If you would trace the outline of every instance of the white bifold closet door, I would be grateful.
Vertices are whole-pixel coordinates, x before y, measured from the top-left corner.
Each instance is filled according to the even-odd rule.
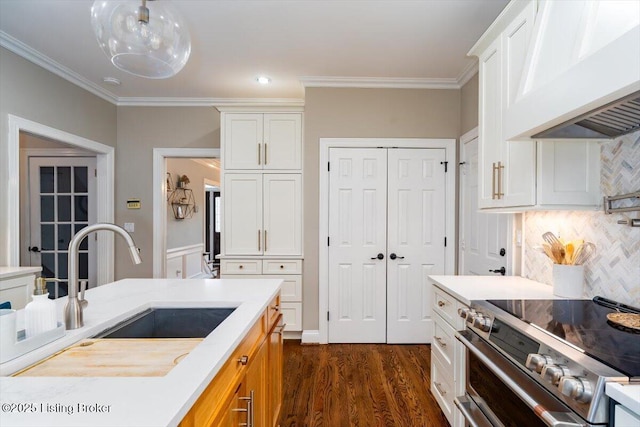
[[[329,238],[329,342],[372,343],[428,343],[432,335],[430,289],[427,277],[431,274],[443,274],[445,257],[444,237],[445,223],[445,176],[444,171],[445,149],[331,148],[330,153]]]

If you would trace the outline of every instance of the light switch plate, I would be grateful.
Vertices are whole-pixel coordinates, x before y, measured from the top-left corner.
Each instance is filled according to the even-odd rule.
[[[135,223],[131,223],[128,222],[124,223],[124,227],[125,231],[129,232],[130,233],[134,233],[135,227]]]

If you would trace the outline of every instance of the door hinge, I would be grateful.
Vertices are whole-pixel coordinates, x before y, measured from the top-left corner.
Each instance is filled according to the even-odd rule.
[[[330,313],[331,312],[327,311],[327,321],[331,320],[330,319]]]
[[[444,162],[440,162],[440,164],[443,164],[445,169],[445,173],[447,173],[448,169],[448,161],[442,161]]]
[[[444,237],[444,245],[446,248],[447,244],[447,237]]]
[[[330,238],[328,235],[327,240],[327,246],[330,246]]]
[[[330,171],[330,162],[327,163],[328,167],[327,165],[327,171]]]

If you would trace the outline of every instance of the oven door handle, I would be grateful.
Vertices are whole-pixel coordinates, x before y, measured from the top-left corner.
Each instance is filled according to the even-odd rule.
[[[455,338],[459,341],[470,351],[486,366],[497,376],[528,406],[533,410],[536,414],[547,426],[552,427],[560,426],[565,427],[585,427],[587,424],[581,423],[571,422],[567,420],[559,420],[542,405],[540,404],[505,373],[488,357],[459,332],[455,332]]]
[[[493,427],[489,421],[472,402],[465,396],[461,396],[454,399],[454,403],[458,408],[464,417],[467,424],[472,427]]]

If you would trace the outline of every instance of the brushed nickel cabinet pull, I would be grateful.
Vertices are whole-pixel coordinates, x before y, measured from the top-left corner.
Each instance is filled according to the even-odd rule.
[[[264,163],[266,166],[268,162],[267,161],[267,143],[264,143]]]
[[[245,365],[247,365],[249,359],[247,355],[243,355],[237,360],[240,364]]]
[[[267,230],[264,230],[264,251],[266,254],[267,250]]]
[[[442,348],[446,348],[446,343],[444,342],[443,341],[441,337],[434,336],[435,339]]]
[[[444,391],[441,387],[441,383],[435,382],[434,381],[434,386],[441,395],[444,396],[446,395],[446,391]]]
[[[279,305],[276,305],[271,307],[274,311],[279,311],[280,307]]]
[[[258,143],[257,155],[258,159],[258,165],[261,165],[261,145],[262,144]]]
[[[261,230],[258,230],[258,251],[261,251]]]

